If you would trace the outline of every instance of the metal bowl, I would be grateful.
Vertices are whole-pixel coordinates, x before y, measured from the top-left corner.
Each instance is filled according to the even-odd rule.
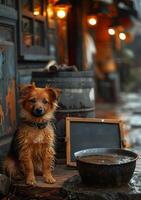
[[[91,184],[99,186],[120,186],[128,183],[130,180],[132,176],[136,166],[136,160],[138,159],[138,155],[135,153],[131,151],[122,149],[99,148],[94,148],[90,149],[86,149],[81,151],[76,152],[75,155],[78,170],[82,180],[85,184]]]

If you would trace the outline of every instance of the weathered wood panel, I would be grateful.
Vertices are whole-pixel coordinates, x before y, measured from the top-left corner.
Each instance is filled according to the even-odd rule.
[[[7,153],[12,136],[12,134],[15,130],[16,126],[16,91],[15,93],[16,87],[16,59],[17,61],[16,54],[16,28],[17,12],[14,8],[14,1],[1,1],[0,6],[0,171],[1,173],[3,159],[4,157]],[[5,2],[6,3],[5,5],[1,4]]]
[[[15,57],[14,46],[12,42],[0,42],[0,75],[1,73],[0,78],[0,137],[6,135],[6,134],[10,134],[14,132],[16,128],[16,74],[15,61]]]

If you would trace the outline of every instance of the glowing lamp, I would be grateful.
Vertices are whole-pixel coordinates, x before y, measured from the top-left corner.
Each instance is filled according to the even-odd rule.
[[[120,32],[119,37],[121,40],[125,40],[126,38],[126,34],[125,33],[121,33]]]
[[[109,28],[108,31],[109,35],[115,35],[115,30],[113,28]]]
[[[36,16],[40,15],[40,12],[38,10],[34,10],[34,13],[32,13]]]
[[[57,17],[61,19],[65,18],[67,15],[68,11],[71,7],[71,4],[66,0],[59,0],[61,1],[57,1],[54,5],[54,8],[56,12]]]
[[[66,17],[67,13],[64,9],[59,9],[61,10],[57,10],[56,14],[58,18],[62,19]]]
[[[94,26],[97,24],[97,18],[94,16],[89,16],[87,20],[89,25]]]

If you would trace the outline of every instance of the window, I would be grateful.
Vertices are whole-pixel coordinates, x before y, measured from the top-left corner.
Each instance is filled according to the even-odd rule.
[[[47,44],[48,46],[47,39],[47,25],[46,4],[47,0],[21,0],[20,2],[19,9],[20,13],[19,22],[20,42],[20,54],[24,60],[32,60],[38,57],[40,57],[41,60],[45,59],[47,60],[49,56],[46,56],[49,54]],[[34,56],[32,55],[36,55],[36,57]]]
[[[33,23],[32,25],[32,20],[28,18],[24,17],[22,19],[22,30],[23,36],[22,40],[24,45],[27,47],[31,47],[33,45],[33,41],[32,37],[33,33],[32,31],[33,27],[32,29],[33,25],[32,27]]]
[[[40,46],[44,46],[45,45],[44,42],[44,36],[45,38],[44,33],[43,29],[44,30],[43,24],[41,22],[35,21],[35,28],[34,26],[35,30],[34,29],[35,33],[34,40],[35,45]]]
[[[34,0],[34,2],[30,0],[22,0],[22,24],[23,42],[24,46],[28,47],[35,46],[44,47],[45,45],[44,35],[45,29],[45,18],[43,15],[43,8],[44,6],[43,1],[39,0]]]

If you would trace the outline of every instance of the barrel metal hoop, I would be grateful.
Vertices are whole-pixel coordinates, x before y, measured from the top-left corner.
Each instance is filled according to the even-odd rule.
[[[92,108],[86,108],[84,109],[70,109],[64,110],[66,109],[62,110],[64,109],[58,110],[55,112],[62,113],[72,113],[85,112],[93,111],[96,109]]]

